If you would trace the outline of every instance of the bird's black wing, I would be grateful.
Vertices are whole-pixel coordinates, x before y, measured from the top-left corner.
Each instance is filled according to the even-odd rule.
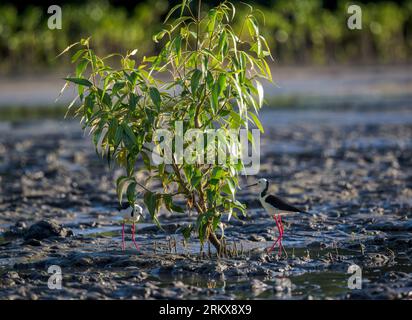
[[[270,195],[265,198],[265,200],[266,202],[275,207],[281,211],[295,212],[299,212],[306,213],[304,210],[297,208],[278,197],[271,195]]]
[[[128,202],[124,202],[121,204],[119,204],[118,209],[118,211],[121,211],[126,209],[130,207],[130,204]]]

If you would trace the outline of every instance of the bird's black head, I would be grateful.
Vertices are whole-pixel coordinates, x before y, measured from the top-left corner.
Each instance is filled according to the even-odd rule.
[[[258,182],[251,185],[249,185],[246,187],[259,186],[260,192],[262,196],[263,197],[266,193],[269,187],[269,183],[267,179],[263,178],[262,178],[258,180]]]

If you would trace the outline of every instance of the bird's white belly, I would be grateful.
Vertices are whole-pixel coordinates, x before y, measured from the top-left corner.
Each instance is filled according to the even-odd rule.
[[[264,201],[265,200],[265,196],[264,198],[260,198],[260,200],[261,204],[267,213],[271,215],[273,214],[277,214],[277,210]]]
[[[130,207],[120,211],[120,215],[122,216],[124,224],[125,223],[137,223],[140,219],[141,216],[137,213],[136,213],[134,217],[131,216],[132,210],[132,208]]]
[[[139,215],[135,217],[131,217],[126,215],[123,216],[123,221],[126,223],[138,223],[140,219],[140,216]]]

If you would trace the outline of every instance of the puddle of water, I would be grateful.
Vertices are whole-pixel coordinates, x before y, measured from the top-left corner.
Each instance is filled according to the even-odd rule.
[[[260,292],[253,292],[250,288],[250,279],[232,277],[228,279],[223,278],[217,279],[197,274],[177,274],[173,276],[155,273],[151,276],[152,280],[161,281],[161,286],[166,287],[172,285],[176,281],[180,281],[187,285],[191,285],[203,288],[215,289],[219,290],[223,293],[229,291],[235,295],[237,299],[276,299],[281,298],[283,299],[306,298],[310,296],[315,299],[344,297],[348,293],[352,291],[348,286],[348,280],[351,274],[344,272],[339,272],[326,270],[312,271],[304,271],[300,273],[295,270],[291,275],[285,276],[280,273],[278,277],[269,280],[264,277],[258,276],[252,278],[262,281],[271,287],[264,289]],[[399,259],[396,264],[375,268],[368,268],[364,267],[362,273],[362,280],[364,284],[373,282],[389,271],[400,271],[408,273],[412,272],[412,267],[408,259]],[[288,286],[278,293],[274,288],[280,284]],[[303,254],[307,248],[297,248],[296,254]],[[339,253],[345,255],[352,254],[349,250],[344,250]]]
[[[328,271],[326,272],[306,272],[300,275],[292,275],[287,277],[279,273],[278,277],[269,280],[261,276],[254,276],[253,278],[263,282],[269,286],[267,289],[257,290],[254,293],[250,288],[251,283],[250,279],[232,277],[229,279],[215,279],[197,274],[185,275],[187,274],[178,274],[174,276],[164,275],[160,274],[152,275],[153,279],[161,282],[163,287],[171,286],[176,281],[180,281],[187,285],[196,286],[202,288],[216,289],[223,292],[229,291],[235,295],[237,299],[248,299],[252,298],[263,299],[278,299],[276,298],[289,299],[311,296],[318,298],[328,297],[336,297],[344,294],[348,292],[347,281],[349,275],[345,273]],[[279,292],[273,289],[281,285],[283,289]]]
[[[291,278],[291,282],[297,287],[292,291],[292,297],[307,296],[311,296],[315,298],[335,297],[343,295],[349,291],[347,284],[348,278],[350,275],[344,273],[338,272],[310,272],[300,275]]]
[[[78,228],[74,228],[70,229],[74,232],[75,235],[86,235],[90,237],[93,236],[97,237],[98,236],[118,236],[119,232],[121,232],[122,228],[121,226],[111,225],[104,225],[106,226],[93,227],[82,229]],[[140,236],[139,235],[139,230],[140,230],[146,227],[153,226],[153,224],[149,223],[139,223],[137,224],[136,225],[136,237]],[[125,231],[128,235],[130,231],[130,226],[128,226]],[[117,219],[115,220],[119,220],[121,219]]]
[[[300,111],[286,111],[265,109],[261,113],[261,119],[262,125],[266,128],[295,125],[333,125],[365,125],[369,124],[392,125],[403,125],[412,123],[412,112],[408,111],[398,111],[394,112],[386,111],[367,112],[351,111],[341,111],[343,112],[310,110]]]

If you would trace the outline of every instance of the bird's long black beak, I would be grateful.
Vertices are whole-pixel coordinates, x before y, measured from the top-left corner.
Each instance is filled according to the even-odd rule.
[[[258,183],[255,183],[250,185],[244,186],[247,188],[258,185]]]

